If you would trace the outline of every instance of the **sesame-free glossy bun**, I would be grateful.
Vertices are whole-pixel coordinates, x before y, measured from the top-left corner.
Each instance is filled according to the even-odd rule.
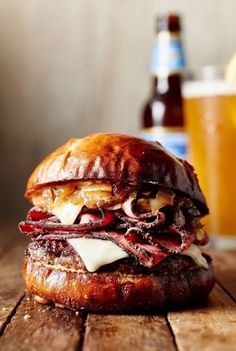
[[[79,139],[72,139],[45,158],[37,167],[29,178],[25,195],[27,199],[31,200],[33,194],[37,189],[46,185],[71,181],[99,180],[108,181],[115,183],[140,183],[155,184],[185,193],[188,196],[195,202],[202,214],[208,213],[206,202],[198,183],[196,175],[192,166],[185,161],[177,158],[167,151],[157,142],[149,142],[132,136],[108,133],[106,134],[101,133],[92,135]]]
[[[75,309],[84,309],[97,312],[119,312],[152,311],[165,308],[182,307],[194,302],[198,302],[207,297],[214,285],[215,281],[209,257],[206,255],[209,265],[208,269],[200,268],[194,263],[192,259],[184,255],[171,255],[151,270],[136,263],[131,259],[123,259],[103,267],[97,272],[91,273],[87,271],[81,259],[67,243],[43,242],[32,242],[29,246],[25,258],[23,269],[23,274],[28,291],[37,297],[37,300],[46,303],[53,304]]]

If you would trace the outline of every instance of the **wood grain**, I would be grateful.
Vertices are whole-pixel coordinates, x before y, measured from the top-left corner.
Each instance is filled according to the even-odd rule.
[[[222,288],[216,285],[209,299],[209,304],[202,306],[189,309],[190,310],[172,312],[168,314],[168,319],[173,330],[177,346],[179,351],[194,351],[198,350],[205,351],[230,351],[235,350],[236,340],[236,305],[230,297],[225,292]]]
[[[234,299],[236,302],[236,252],[232,250],[233,251],[222,251],[212,252],[211,255],[213,258],[214,268],[215,274],[220,283],[229,293]]]
[[[236,303],[231,297],[235,298],[235,251],[210,253],[214,258],[216,276],[224,288],[217,284],[206,303],[189,309],[169,312],[166,319],[164,315],[107,315],[89,314],[85,325],[85,318],[81,313],[38,304],[25,295],[19,306],[18,304],[24,292],[24,286],[21,276],[21,263],[26,243],[23,237],[19,236],[17,240],[7,245],[7,250],[3,250],[0,259],[0,275],[1,279],[0,292],[0,330],[4,331],[0,339],[0,351],[70,351],[74,350],[93,351],[111,351],[115,350],[130,351],[152,351],[156,350],[177,351],[230,351],[235,349],[236,341]]]
[[[7,327],[0,341],[0,350],[3,351],[35,351],[70,351],[75,350],[79,347],[82,325],[83,323],[81,314],[77,312],[67,310],[48,306],[39,304],[26,296],[18,308],[16,313]]]
[[[21,271],[22,261],[25,245],[26,247],[26,242],[23,238],[19,236],[19,239],[10,245],[9,245],[0,258],[0,275],[1,279],[0,290],[0,334],[1,334],[8,318],[24,293],[24,285],[23,280],[21,276]]]
[[[146,351],[163,350],[174,351],[175,349],[174,343],[166,321],[163,316],[121,315],[89,315],[86,325],[86,330],[83,351],[94,351],[98,350],[107,351],[112,351],[116,350],[129,351],[133,350],[138,351]]]

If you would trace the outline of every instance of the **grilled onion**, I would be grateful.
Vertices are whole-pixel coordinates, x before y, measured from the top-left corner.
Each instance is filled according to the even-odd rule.
[[[160,189],[156,195],[156,197],[154,198],[142,198],[138,200],[138,205],[143,211],[148,212],[155,212],[167,205],[173,205],[174,194],[170,191]]]

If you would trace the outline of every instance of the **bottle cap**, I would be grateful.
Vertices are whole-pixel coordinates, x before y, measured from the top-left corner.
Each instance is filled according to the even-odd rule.
[[[181,31],[181,28],[180,17],[178,14],[174,13],[170,13],[170,14],[161,15],[157,17],[157,23],[156,30],[157,32],[164,31],[177,32]]]

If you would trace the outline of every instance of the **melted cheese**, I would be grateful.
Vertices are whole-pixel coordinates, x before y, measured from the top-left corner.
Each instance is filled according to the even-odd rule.
[[[82,259],[86,267],[89,272],[94,272],[104,265],[111,263],[123,258],[128,257],[128,254],[114,243],[108,240],[93,239],[83,238],[78,238],[76,239],[67,239],[68,243],[72,246]],[[69,225],[69,224],[73,224],[76,218],[80,212],[84,204],[76,205],[71,202],[64,202],[53,209],[53,213],[60,219],[61,223]],[[189,248],[181,253],[190,257],[194,260],[194,261],[199,267],[208,268],[208,264],[206,260],[203,256],[198,246],[191,244]]]
[[[86,267],[89,272],[94,272],[104,265],[108,264],[123,258],[128,257],[128,254],[119,247],[112,242],[107,240],[93,239],[81,238],[76,239],[67,239],[68,243],[72,246],[82,259]]]
[[[112,199],[112,187],[110,183],[96,182],[80,182],[77,184],[71,184],[58,186],[53,190],[50,188],[43,189],[41,193],[37,193],[33,199],[34,205],[44,208],[47,211],[51,212],[59,218],[62,224],[70,225],[74,223],[83,206],[85,205],[92,208],[96,207],[102,203],[110,203]],[[67,239],[68,243],[72,246],[82,259],[88,271],[94,272],[103,266],[123,258],[128,257],[128,254],[118,246],[109,240],[78,238],[76,239]],[[181,253],[192,258],[199,267],[207,268],[208,264],[206,260],[202,255],[198,246],[192,244],[189,248]],[[147,204],[152,209],[155,204],[155,211],[157,208],[156,199],[147,199],[143,199],[143,206]],[[204,231],[200,228],[197,232],[198,241],[204,239]],[[117,198],[115,204],[112,202],[113,209],[122,207]],[[171,194],[164,193],[166,202],[167,195],[169,195],[168,201],[172,201],[170,196]],[[158,195],[163,195],[158,192]],[[140,205],[142,201],[139,200]]]
[[[82,259],[88,271],[94,272],[100,268],[100,267],[118,260],[122,258],[128,257],[128,254],[119,247],[112,242],[107,240],[94,239],[80,238],[74,239],[68,239],[67,242],[72,246]],[[61,223],[69,225],[74,223],[84,204],[76,205],[71,202],[65,202],[54,208],[52,212],[60,219]]]
[[[182,254],[191,257],[198,266],[206,269],[208,268],[208,264],[207,261],[202,255],[201,251],[197,245],[193,244],[191,244],[189,248],[183,251]]]
[[[67,201],[69,202],[64,202],[62,203],[58,206],[54,208],[53,207],[52,213],[57,216],[63,224],[70,225],[74,223],[83,206],[83,203],[81,204],[76,205],[71,202]]]
[[[203,229],[202,228],[198,228],[196,231],[196,238],[200,241],[204,239],[205,238],[205,234]]]

